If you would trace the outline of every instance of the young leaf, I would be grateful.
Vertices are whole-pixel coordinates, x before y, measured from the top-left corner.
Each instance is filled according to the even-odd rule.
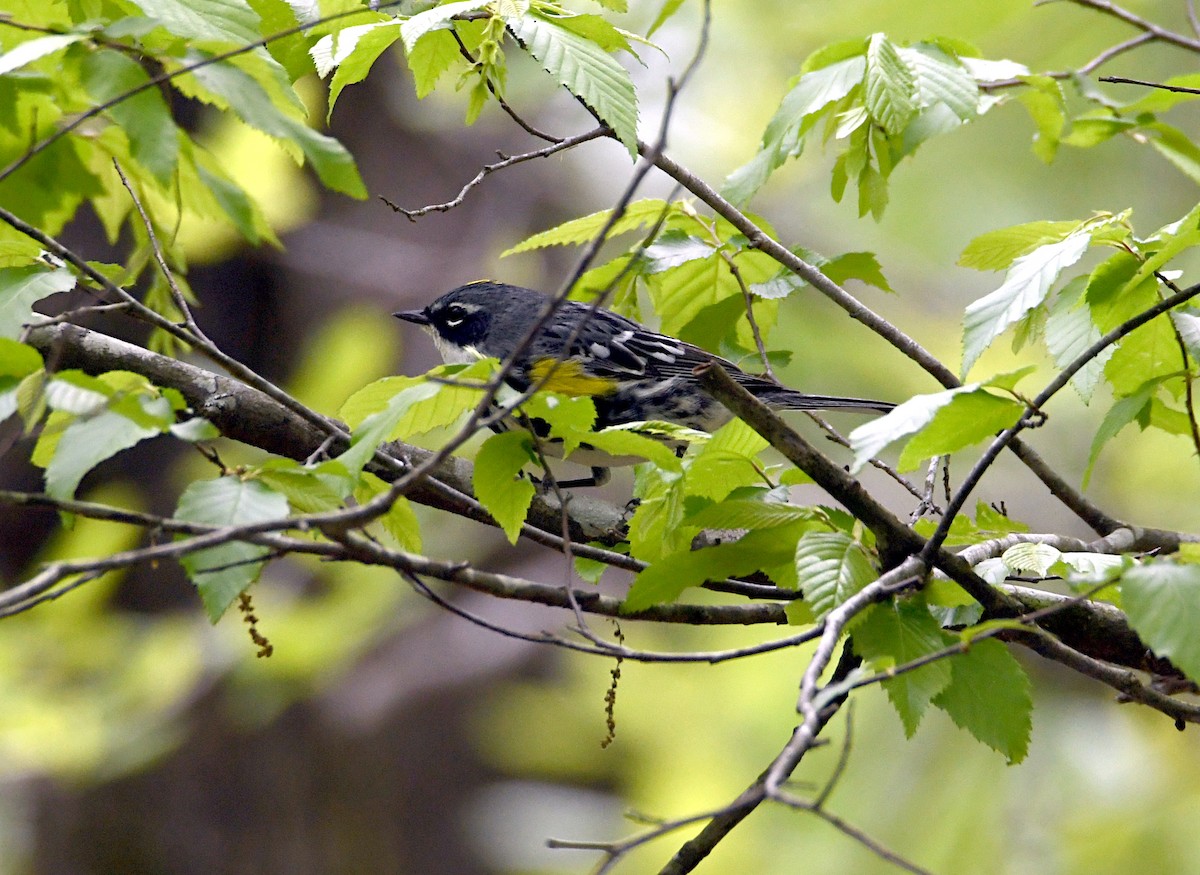
[[[326,186],[336,191],[361,199],[368,195],[351,155],[338,141],[311,128],[298,110],[289,103],[276,102],[264,87],[252,76],[228,61],[194,69],[191,74],[211,92],[217,95],[247,124],[279,140],[298,147]]]
[[[943,649],[948,642],[937,621],[925,606],[917,601],[907,599],[874,605],[857,620],[852,629],[855,648],[877,671],[887,671]],[[943,658],[885,681],[883,686],[904,727],[906,736],[912,738],[930,702],[951,683],[951,665]]]
[[[146,15],[158,21],[173,34],[195,41],[239,44],[252,43],[261,39],[259,15],[243,0],[132,0]]]
[[[912,463],[924,453],[940,454],[954,451],[982,439],[1015,421],[1023,407],[1017,403],[984,391],[984,386],[995,385],[1006,377],[1019,377],[1028,371],[1024,369],[1012,374],[999,375],[986,383],[973,383],[931,394],[914,396],[883,416],[856,428],[848,437],[855,456],[850,471],[856,473],[885,447],[900,439],[919,432],[934,424],[933,430],[928,437],[923,437],[910,452],[906,446],[907,462]],[[950,407],[945,414],[940,413]]]
[[[535,14],[506,18],[509,29],[526,50],[563,86],[587,105],[601,120],[612,128],[618,139],[636,158],[638,113],[636,92],[627,71],[597,44]]]
[[[288,513],[288,502],[284,496],[253,480],[244,480],[232,475],[211,480],[193,482],[182,494],[174,515],[184,521],[219,526],[236,526],[285,518]],[[215,623],[234,600],[258,578],[262,567],[261,561],[269,552],[267,548],[244,542],[230,542],[184,555],[180,561],[197,588],[211,621]]]
[[[1121,579],[1122,604],[1134,629],[1157,655],[1169,659],[1193,680],[1200,679],[1200,637],[1195,633],[1200,623],[1200,565],[1178,563],[1169,560],[1148,562],[1128,570]]]
[[[862,546],[853,539],[840,532],[807,532],[797,542],[795,552],[795,565],[800,587],[815,613],[820,617],[878,577]]]
[[[772,172],[789,159],[799,156],[804,146],[807,119],[850,94],[853,89],[862,83],[866,67],[866,59],[862,54],[862,43],[858,42],[854,56],[841,59],[824,67],[804,73],[793,88],[783,99],[779,108],[768,124],[763,136],[759,151],[751,161],[734,171],[725,181],[721,194],[740,206],[748,201],[765,182]]]
[[[1087,279],[1080,276],[1063,288],[1051,305],[1045,326],[1045,343],[1059,368],[1065,367],[1099,340],[1101,335],[1093,320],[1090,309],[1082,304],[1079,293]],[[1105,365],[1114,353],[1111,346],[1103,350],[1075,373],[1070,382],[1085,402],[1089,402],[1103,374]]]
[[[1009,269],[1000,288],[969,305],[964,316],[963,362],[962,371],[966,374],[994,339],[1028,312],[1044,301],[1052,285],[1062,270],[1078,261],[1089,245],[1090,237],[1083,233],[1076,233],[1059,242],[1043,245],[1026,255],[1017,258]]]
[[[524,431],[511,431],[490,436],[480,448],[475,460],[473,482],[475,493],[480,502],[497,521],[512,544],[516,542],[536,490],[529,480],[518,476],[524,466],[534,461],[532,436]]]
[[[689,524],[708,529],[766,529],[819,519],[820,513],[815,508],[798,506],[782,503],[730,498],[715,504],[709,505],[688,519]]]
[[[407,53],[407,62],[413,75],[415,88],[418,99],[422,99],[432,92],[439,78],[462,58],[456,41],[452,32],[448,30],[436,30],[428,33]]]
[[[700,549],[672,553],[656,561],[637,576],[622,606],[622,613],[632,613],[655,605],[674,601],[687,587],[698,586],[708,580],[753,573],[787,561],[801,530],[800,525],[750,532],[739,540]]]
[[[871,35],[866,54],[865,91],[865,104],[871,115],[889,134],[900,134],[916,111],[915,84],[912,72],[904,62],[896,48],[882,33]]]
[[[448,24],[455,16],[481,9],[489,4],[490,0],[460,0],[460,2],[447,3],[421,12],[404,21],[401,27],[401,35],[407,52],[411,53],[422,37],[434,29]]]
[[[378,520],[385,530],[404,550],[416,553],[422,551],[422,543],[419,520],[411,504],[405,496],[397,496],[388,510]],[[364,472],[359,486],[355,491],[355,497],[360,503],[364,503],[387,490],[388,484],[369,472]]]
[[[32,317],[32,304],[50,295],[71,290],[75,284],[75,278],[67,268],[46,269],[37,265],[0,268],[0,337],[15,340]]]
[[[1028,677],[1002,643],[992,640],[975,642],[966,653],[954,657],[950,660],[951,682],[933,700],[933,704],[948,714],[954,723],[1006,757],[1010,765],[1022,761],[1027,754],[1032,724],[1032,702]]]
[[[501,253],[501,258],[550,246],[563,245],[580,245],[591,241],[607,223],[611,214],[611,210],[604,210],[569,221],[553,228],[536,234]],[[609,231],[609,237],[615,237],[628,232],[652,225],[665,215],[672,215],[679,207],[659,199],[643,199],[631,203]]]
[[[1037,221],[995,230],[987,232],[973,239],[964,249],[958,260],[960,266],[981,270],[998,270],[1006,268],[1017,258],[1028,254],[1042,246],[1063,241],[1082,224],[1076,220],[1059,221]]]
[[[45,474],[47,492],[57,498],[72,498],[79,483],[85,474],[102,461],[148,438],[161,434],[162,428],[140,423],[113,410],[106,410],[97,414],[81,416],[69,425],[60,435]],[[153,413],[162,416],[170,415],[170,405],[163,399],[141,399],[135,400],[154,409]]]
[[[902,471],[911,470],[927,459],[956,452],[975,443],[985,440],[1016,423],[1026,408],[1016,401],[980,390],[955,395],[948,403],[938,409],[928,424],[907,443],[901,452],[896,466]]]

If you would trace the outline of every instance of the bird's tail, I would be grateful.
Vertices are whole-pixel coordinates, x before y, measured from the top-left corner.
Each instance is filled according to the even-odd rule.
[[[896,405],[892,403],[860,398],[807,394],[772,384],[764,380],[756,380],[746,387],[759,399],[770,406],[784,409],[803,410],[847,410],[861,412],[885,413],[893,409]]]

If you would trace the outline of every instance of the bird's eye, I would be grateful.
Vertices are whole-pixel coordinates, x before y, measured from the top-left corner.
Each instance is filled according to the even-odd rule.
[[[468,314],[465,308],[458,306],[454,306],[447,309],[444,320],[447,327],[453,328],[462,324],[465,320]]]

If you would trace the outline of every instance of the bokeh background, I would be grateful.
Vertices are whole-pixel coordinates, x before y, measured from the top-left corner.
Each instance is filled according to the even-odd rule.
[[[253,598],[276,655],[260,661],[235,616],[209,627],[179,569],[164,565],[111,576],[0,625],[0,875],[96,873],[569,873],[589,871],[596,854],[545,849],[545,838],[612,839],[636,829],[626,813],[672,818],[723,805],[749,783],[789,736],[803,651],[718,666],[622,666],[615,743],[602,750],[610,663],[494,635],[427,605],[387,572],[287,560],[271,564]],[[493,175],[457,209],[409,222],[376,199],[358,202],[324,192],[273,145],[225,116],[180,106],[192,126],[266,205],[286,248],[250,250],[218,228],[184,229],[202,324],[223,347],[326,413],[378,375],[421,372],[435,362],[430,343],[387,315],[484,276],[553,290],[575,254],[558,250],[500,260],[499,253],[531,233],[612,204],[631,171],[621,147],[605,142]],[[910,742],[877,689],[855,699],[850,764],[830,808],[894,850],[939,873],[1190,873],[1199,857],[1200,750],[1195,730],[1178,734],[1162,716],[1114,703],[1108,690],[1022,655],[1034,683],[1035,725],[1029,760],[1012,768],[933,712]],[[1193,207],[1197,187],[1147,148],[1121,139],[1044,164],[1030,152],[1033,125],[1013,101],[962,131],[931,142],[893,174],[891,206],[879,224],[828,197],[830,156],[816,147],[778,173],[753,205],[788,241],[825,254],[874,250],[898,295],[858,287],[865,300],[950,363],[958,363],[961,310],[1000,280],[954,266],[959,251],[977,233],[1019,222],[1133,208],[1134,225],[1145,234]],[[927,3],[724,0],[716,5],[710,51],[679,105],[667,147],[675,157],[714,184],[747,159],[802,58],[823,44],[880,30],[899,42],[946,34],[1043,71],[1076,67],[1133,31],[1068,2],[1035,7],[1026,0],[932,0]],[[356,156],[370,191],[409,208],[450,199],[482,163],[536,146],[493,107],[469,130],[461,125],[464,97],[448,89],[418,103],[401,55],[385,54],[366,82],[342,94],[331,129]],[[806,389],[901,399],[936,387],[919,370],[814,293],[800,293],[784,304],[773,344],[795,352],[784,381]],[[1116,514],[1144,524],[1194,530],[1200,523],[1197,468],[1173,439],[1127,431],[1102,456],[1088,493]],[[761,809],[702,866],[704,873],[889,872],[894,869],[811,816]],[[63,532],[53,515],[0,508],[0,576],[11,585],[38,561],[132,546],[137,532],[84,519]],[[145,482],[170,450],[153,441],[121,455],[85,480],[82,496],[166,512],[204,460],[181,452],[166,463],[173,476]],[[458,520],[424,513],[425,550],[538,579],[561,580],[563,559]],[[1105,406],[1062,395],[1034,444],[1077,480]],[[1035,526],[1085,535],[1029,474],[1005,461],[979,495]],[[666,78],[691,54],[700,10],[693,1],[657,37],[667,53],[642,52],[643,131],[655,131]],[[514,51],[510,96],[541,127],[564,135],[585,129],[589,119]],[[624,623],[627,641],[639,647],[715,649],[748,642],[757,630],[658,630]],[[562,613],[449,592],[461,606],[519,630],[561,629]],[[1195,56],[1153,47],[1121,58],[1104,71],[1155,80],[1194,69]],[[796,777],[814,788],[830,773],[848,728],[843,718]],[[70,230],[69,243],[92,259],[110,256],[99,231],[86,215]],[[639,849],[620,871],[655,872],[684,835]],[[1130,2],[1138,13],[1186,31],[1183,2]],[[0,461],[3,483],[36,490],[38,474],[10,456]],[[1037,352],[1014,355],[1000,342],[979,371],[1037,359]],[[634,0],[627,27],[644,30],[659,5]],[[1172,120],[1191,133],[1199,121],[1184,106]],[[608,496],[623,502],[630,481],[618,477]],[[652,175],[644,193],[665,195],[670,185]],[[321,84],[310,81],[305,94],[319,108]]]

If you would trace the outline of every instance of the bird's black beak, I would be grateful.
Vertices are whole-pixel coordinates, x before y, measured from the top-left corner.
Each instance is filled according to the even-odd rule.
[[[423,310],[405,310],[392,313],[397,318],[421,326],[428,326],[432,323],[429,318]]]

